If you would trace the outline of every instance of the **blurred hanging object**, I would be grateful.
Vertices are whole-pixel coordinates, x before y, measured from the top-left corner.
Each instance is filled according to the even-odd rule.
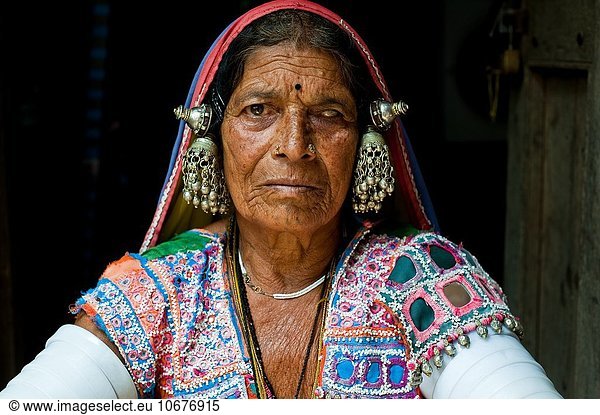
[[[488,92],[489,102],[489,116],[492,121],[496,121],[501,84],[501,77],[513,77],[521,74],[521,52],[519,48],[521,37],[524,32],[527,19],[526,9],[522,8],[520,0],[508,0],[503,2],[488,36],[499,39],[506,45],[495,63],[487,67]]]

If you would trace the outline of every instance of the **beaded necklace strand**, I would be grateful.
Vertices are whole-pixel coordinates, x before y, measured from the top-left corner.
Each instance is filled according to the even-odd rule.
[[[240,321],[243,333],[249,347],[250,356],[255,375],[255,379],[258,398],[275,398],[272,386],[265,372],[260,348],[253,322],[246,291],[240,262],[235,260],[239,251],[239,237],[233,214],[229,223],[228,236],[228,241],[226,246],[228,267],[232,275],[232,292],[234,301],[239,310],[241,310]],[[319,319],[324,313],[326,288],[328,284],[324,284],[322,289],[311,331],[294,397],[298,398],[303,384],[315,339],[319,326],[323,327],[323,318]],[[327,275],[332,275],[335,268],[335,261],[332,261],[329,272],[322,277],[324,282]]]

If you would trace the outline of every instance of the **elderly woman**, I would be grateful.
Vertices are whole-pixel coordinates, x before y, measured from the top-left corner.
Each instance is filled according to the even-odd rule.
[[[1,397],[131,397],[274,398],[343,397],[351,398],[560,397],[544,372],[520,344],[521,325],[508,309],[501,288],[486,274],[470,253],[439,235],[408,141],[397,117],[407,109],[401,102],[393,105],[381,73],[364,42],[344,20],[327,9],[305,0],[269,2],[248,12],[227,28],[203,61],[185,106],[175,109],[181,125],[169,171],[155,215],[140,254],[128,254],[108,267],[95,289],[85,293],[73,308],[76,324],[61,327],[48,342],[45,350],[0,393]]]

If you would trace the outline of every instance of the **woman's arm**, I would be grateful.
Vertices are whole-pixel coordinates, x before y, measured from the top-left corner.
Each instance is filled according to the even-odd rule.
[[[420,387],[423,394],[426,398],[440,398],[444,399],[455,398],[506,398],[510,399],[529,398],[562,398],[546,375],[541,365],[537,363],[516,337],[505,329],[501,334],[490,333],[487,339],[483,339],[476,335],[470,336],[471,340],[469,349],[456,344],[456,355],[452,358],[445,356],[442,368],[438,369],[434,367],[431,377],[424,376]]]
[[[0,392],[0,398],[137,398],[137,392],[130,375],[120,359],[116,348],[87,315],[80,313],[75,324],[64,325],[47,341],[45,349],[15,377],[8,384],[4,390]]]

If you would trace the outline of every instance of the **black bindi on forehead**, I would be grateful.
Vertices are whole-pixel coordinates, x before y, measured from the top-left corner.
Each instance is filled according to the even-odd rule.
[[[302,87],[301,84],[297,83],[296,83],[294,87],[298,92],[301,88]]]

